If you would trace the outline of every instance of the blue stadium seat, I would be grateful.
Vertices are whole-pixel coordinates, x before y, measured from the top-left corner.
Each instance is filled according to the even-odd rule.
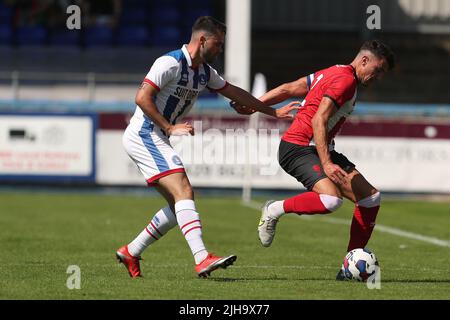
[[[13,34],[12,29],[10,26],[6,25],[0,25],[0,45],[10,45],[12,42],[12,38]]]
[[[112,45],[113,41],[113,30],[107,26],[103,26],[99,25],[99,26],[90,27],[85,30],[84,39],[84,44],[86,47],[99,46],[108,46]]]
[[[182,28],[181,31],[180,38],[180,42],[183,44],[188,44],[191,38],[191,26],[188,27]]]
[[[16,41],[18,45],[44,45],[47,37],[47,32],[45,28],[40,26],[36,26],[34,27],[21,27],[17,29],[16,36]]]
[[[0,25],[7,25],[11,24],[13,16],[13,11],[12,7],[8,6],[7,6],[0,1]]]
[[[51,45],[72,46],[76,46],[80,44],[80,31],[78,30],[56,30],[52,32],[51,31],[49,38],[49,42]]]
[[[187,27],[188,27],[192,26],[198,17],[212,15],[212,11],[206,8],[189,8],[183,13],[182,20],[182,26]]]
[[[162,27],[155,28],[152,33],[152,44],[158,46],[168,46],[175,47],[175,48],[182,45],[181,33],[179,29],[180,28],[168,26],[170,27],[166,27],[160,26]]]
[[[147,27],[136,26],[132,27],[122,27],[119,31],[117,37],[117,44],[120,46],[146,46],[149,42],[149,32]]]
[[[127,9],[122,11],[120,19],[120,25],[123,26],[131,26],[140,25],[144,26],[144,25],[148,24],[149,20],[148,14],[146,10],[134,9]]]
[[[152,1],[151,7],[154,8],[167,7],[171,7],[175,8],[182,9],[187,6],[189,6],[194,2],[197,0],[192,1],[182,0],[160,0],[158,1]]]
[[[132,9],[147,10],[149,6],[150,2],[151,1],[145,0],[124,0],[126,1],[122,1],[122,10]]]
[[[208,11],[211,7],[212,0],[196,0],[194,1],[190,1],[188,6],[189,8],[204,9],[208,9]]]
[[[155,6],[150,10],[151,18],[151,24],[155,26],[161,26],[178,25],[180,21],[181,17],[180,9],[178,7],[164,6]]]
[[[124,0],[126,1],[122,1],[122,6],[136,6],[141,5],[143,6],[153,1],[145,0]],[[161,0],[164,1],[166,0]]]

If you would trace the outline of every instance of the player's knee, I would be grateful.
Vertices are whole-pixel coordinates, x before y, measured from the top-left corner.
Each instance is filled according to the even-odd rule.
[[[190,184],[184,184],[175,189],[173,193],[173,194],[175,201],[175,202],[181,199],[193,199],[193,190]]]
[[[192,186],[189,184],[188,184],[183,187],[183,191],[184,195],[189,196],[187,197],[193,199],[193,194],[194,196]]]
[[[357,204],[359,206],[368,208],[380,206],[381,202],[381,194],[377,189],[376,192],[369,196],[358,201]]]
[[[320,194],[320,197],[321,201],[325,207],[329,212],[333,212],[340,208],[341,207],[343,203],[343,199],[342,199],[339,197],[332,195],[324,194]]]

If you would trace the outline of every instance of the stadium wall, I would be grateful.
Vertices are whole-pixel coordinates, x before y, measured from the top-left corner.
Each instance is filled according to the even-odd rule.
[[[130,117],[130,113],[16,113],[0,113],[0,181],[11,183],[21,182],[44,183],[82,183],[104,185],[146,185],[135,165],[123,150],[121,138]],[[402,117],[356,116],[349,119],[336,140],[336,150],[345,154],[374,185],[384,191],[450,193],[450,172],[447,167],[450,162],[450,127],[448,118],[432,118]],[[301,185],[280,168],[277,159],[277,154],[280,137],[289,125],[289,121],[281,121],[264,117],[260,121],[258,130],[248,129],[248,117],[233,114],[206,113],[195,115],[187,119],[194,125],[196,136],[174,137],[170,140],[183,160],[192,184],[197,187],[212,187],[241,188],[244,182],[246,169],[251,168],[251,183],[254,188],[271,189],[302,189]]]
[[[450,160],[450,127],[447,120],[431,119],[408,119],[362,118],[358,117],[349,120],[336,140],[336,150],[346,155],[375,186],[385,191],[418,192],[450,192],[450,172],[447,167]],[[252,172],[252,187],[259,188],[298,189],[302,187],[295,179],[285,173],[278,165],[277,154],[280,137],[288,127],[289,122],[266,118],[261,121],[258,131],[253,131],[247,128],[248,120],[240,116],[222,116],[200,115],[187,120],[194,124],[196,135],[192,137],[173,137],[172,144],[181,156],[187,169],[192,185],[200,187],[226,187],[239,188],[243,186],[247,162],[251,164]],[[100,118],[100,130],[97,134],[97,182],[104,185],[125,184],[145,184],[135,165],[129,160],[122,147],[121,140],[122,133],[127,121],[127,116],[118,114],[102,114]]]

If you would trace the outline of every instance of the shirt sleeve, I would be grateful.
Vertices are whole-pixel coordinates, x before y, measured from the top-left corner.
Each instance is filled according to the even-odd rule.
[[[313,73],[307,76],[307,89],[309,92],[312,83],[314,79],[314,75],[316,74]]]
[[[210,67],[209,66],[210,71],[209,82],[208,80],[207,88],[213,91],[219,91],[225,88],[228,84],[228,82],[220,76],[216,70],[214,68]]]
[[[338,109],[346,102],[352,98],[355,92],[356,86],[356,82],[353,77],[347,76],[336,76],[335,78],[330,80],[330,82],[325,91],[323,96],[330,98],[335,104]]]
[[[160,91],[162,87],[163,87],[171,80],[176,76],[178,65],[177,61],[173,57],[169,56],[162,56],[155,61],[150,70],[144,79],[144,82],[148,83],[153,86],[156,90]]]

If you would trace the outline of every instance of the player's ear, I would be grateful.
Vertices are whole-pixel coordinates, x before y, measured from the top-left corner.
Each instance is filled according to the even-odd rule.
[[[201,35],[199,39],[201,46],[203,47],[206,41],[206,37],[203,35]]]
[[[367,55],[363,55],[362,59],[361,60],[362,67],[363,65],[364,67],[368,64],[369,60],[369,57]]]

